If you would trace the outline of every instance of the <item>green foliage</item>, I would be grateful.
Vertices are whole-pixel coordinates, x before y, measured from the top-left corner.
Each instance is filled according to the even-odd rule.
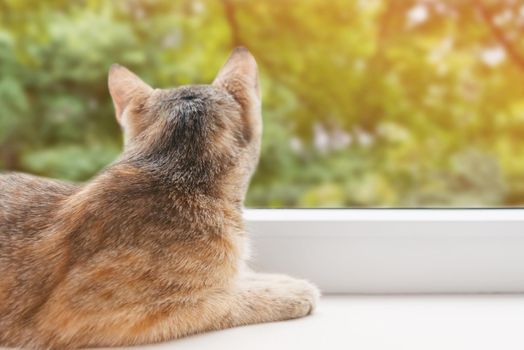
[[[31,152],[22,158],[22,164],[37,174],[41,174],[53,177],[79,181],[87,179],[92,175],[94,169],[100,169],[110,163],[119,153],[118,149],[111,146],[97,145],[91,148],[83,148],[78,146],[68,145]]]
[[[50,0],[35,2],[24,0],[0,0],[0,169],[22,171],[72,180],[86,180],[115,158],[121,145],[121,133],[116,123],[106,85],[107,69],[114,61],[127,66],[154,86],[167,87],[193,83],[209,83],[233,46],[245,45],[254,53],[261,68],[265,127],[261,162],[248,195],[247,205],[257,207],[511,206],[524,204],[524,44],[520,39],[524,31],[524,5],[517,1],[463,0],[459,1],[387,0],[358,1],[332,0],[245,1],[241,0],[134,0],[109,2],[98,0]]]

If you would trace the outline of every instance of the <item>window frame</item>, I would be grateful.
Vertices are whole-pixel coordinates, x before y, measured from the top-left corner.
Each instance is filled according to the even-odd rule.
[[[407,293],[513,293],[524,292],[524,209],[502,209],[246,209],[244,215],[252,243],[252,266],[255,270],[282,273],[309,279],[320,287],[324,293],[357,293],[374,294]]]

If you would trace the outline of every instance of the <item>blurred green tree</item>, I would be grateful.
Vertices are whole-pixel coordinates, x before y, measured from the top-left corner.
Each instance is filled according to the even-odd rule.
[[[355,1],[289,0],[285,1],[207,0],[133,0],[113,2],[98,0],[48,0],[36,2],[25,0],[0,0],[0,170],[15,170],[78,181],[88,179],[118,155],[121,138],[105,83],[108,66],[115,61],[127,66],[153,85],[163,87],[210,82],[233,46],[245,45],[255,54],[262,72],[265,130],[261,162],[250,189],[247,205],[256,207],[483,206],[524,206],[524,41],[524,3],[511,0],[385,0]]]

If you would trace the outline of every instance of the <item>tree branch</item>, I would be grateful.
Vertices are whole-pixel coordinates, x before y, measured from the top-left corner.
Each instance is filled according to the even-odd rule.
[[[524,58],[521,54],[513,44],[506,36],[502,29],[494,22],[493,17],[493,13],[487,6],[483,4],[482,0],[476,0],[475,3],[476,6],[483,19],[488,26],[492,34],[499,42],[504,48],[510,57],[519,68],[524,71]]]
[[[232,0],[222,0],[222,5],[223,5],[226,18],[230,26],[231,34],[231,44],[233,48],[237,47],[242,45],[242,44],[239,32],[239,27],[238,22],[236,16],[236,9],[234,4]]]

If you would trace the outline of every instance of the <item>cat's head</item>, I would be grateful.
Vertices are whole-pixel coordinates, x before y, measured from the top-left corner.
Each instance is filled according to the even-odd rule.
[[[254,58],[246,48],[236,48],[210,85],[194,85],[182,86],[170,89],[156,89],[151,87],[127,69],[118,65],[112,65],[109,74],[109,89],[114,103],[117,119],[124,131],[125,143],[124,158],[169,177],[187,191],[206,189],[219,186],[218,181],[231,185],[244,195],[249,179],[257,164],[262,130],[261,103],[257,66]]]

